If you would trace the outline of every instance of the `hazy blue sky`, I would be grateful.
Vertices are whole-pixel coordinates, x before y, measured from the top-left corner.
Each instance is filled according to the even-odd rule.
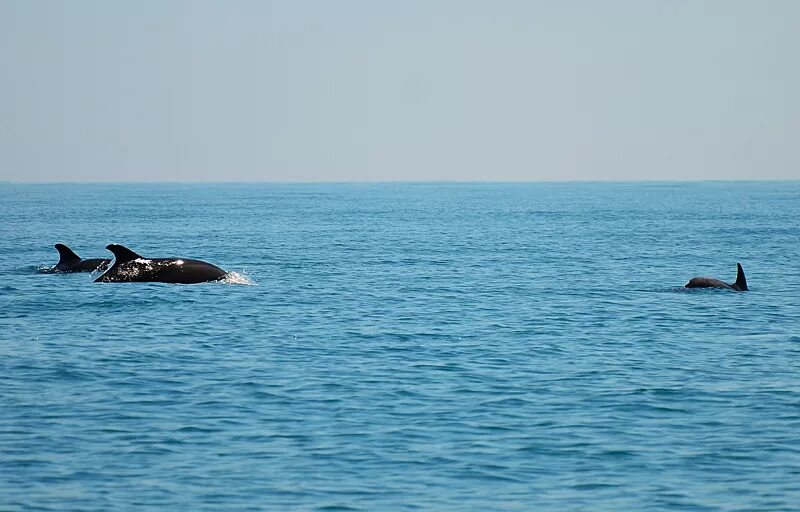
[[[351,0],[219,1],[0,1],[0,181],[146,181],[243,180],[294,181],[437,180],[800,179],[800,0],[586,1]]]

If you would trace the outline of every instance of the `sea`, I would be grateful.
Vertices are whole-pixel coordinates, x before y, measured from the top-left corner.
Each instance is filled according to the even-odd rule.
[[[0,510],[5,511],[632,511],[800,511],[800,181],[781,182],[178,184],[0,184]],[[232,280],[192,285],[92,282],[100,273],[51,273],[58,258],[54,243],[64,243],[84,258],[113,257],[104,246],[117,242],[146,257],[182,257],[206,260],[231,272]],[[682,287],[699,274],[734,282],[739,261],[746,272],[750,292]]]

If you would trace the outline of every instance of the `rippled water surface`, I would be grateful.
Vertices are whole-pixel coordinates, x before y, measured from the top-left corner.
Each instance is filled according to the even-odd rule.
[[[0,185],[0,510],[700,510],[800,510],[800,182],[778,183],[254,185]],[[57,262],[56,242],[66,243],[83,257],[112,257],[104,246],[119,242],[145,256],[201,258],[244,277],[241,284],[92,283],[96,275],[39,273]],[[684,290],[681,285],[696,274],[734,281],[737,261],[743,264],[752,291]]]

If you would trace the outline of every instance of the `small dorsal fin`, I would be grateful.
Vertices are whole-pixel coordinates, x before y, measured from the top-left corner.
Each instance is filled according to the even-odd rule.
[[[120,264],[137,259],[141,259],[143,257],[124,246],[117,244],[109,244],[106,248],[114,254],[116,260],[114,264]]]
[[[80,261],[81,259],[75,252],[65,245],[60,243],[56,243],[54,247],[56,248],[60,255],[59,264],[66,263],[74,263]]]
[[[747,283],[744,271],[740,263],[737,263],[737,277],[734,286],[737,290],[742,291],[748,291]]]

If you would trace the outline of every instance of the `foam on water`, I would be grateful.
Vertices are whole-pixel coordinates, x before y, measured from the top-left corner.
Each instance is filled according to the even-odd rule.
[[[242,285],[255,286],[257,283],[243,270],[241,273],[237,272],[229,272],[219,281],[225,284]]]

